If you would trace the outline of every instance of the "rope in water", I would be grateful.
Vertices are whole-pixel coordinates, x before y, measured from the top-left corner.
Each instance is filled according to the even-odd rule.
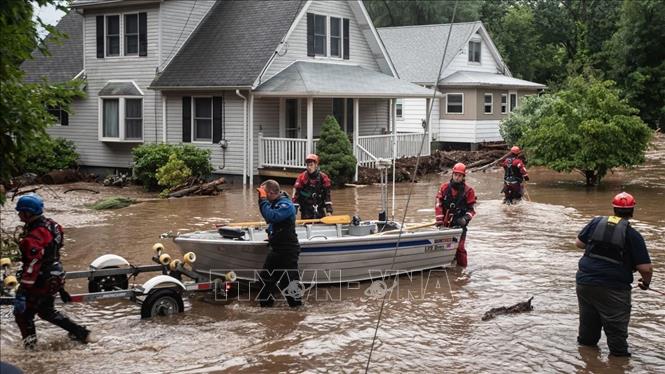
[[[402,235],[404,231],[404,224],[408,210],[413,190],[415,185],[415,181],[422,151],[425,140],[428,135],[426,127],[424,131],[411,180],[409,190],[405,207],[395,248],[390,269],[393,270],[396,258],[397,251],[399,247]],[[447,49],[452,32],[452,28],[458,3],[458,0],[455,3],[448,33],[438,73],[433,85],[433,93],[432,98],[428,107],[425,125],[429,122],[433,106],[437,91],[438,84],[444,65]],[[384,292],[378,316],[366,365],[365,373],[368,373],[375,344],[386,301],[386,296],[389,292]],[[393,156],[393,163],[396,162],[394,154]]]

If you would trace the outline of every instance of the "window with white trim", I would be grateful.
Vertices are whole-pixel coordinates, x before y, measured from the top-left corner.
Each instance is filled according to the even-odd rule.
[[[510,112],[513,112],[514,110],[517,106],[517,93],[515,92],[510,92],[509,95],[509,106]]]
[[[48,107],[47,110],[49,114],[55,118],[55,125],[58,126],[68,126],[69,115],[67,111],[65,111],[62,107],[58,106],[56,107]]]
[[[120,56],[120,15],[107,15],[105,18],[105,22],[106,26],[105,28],[106,36],[105,34],[106,46],[106,56]]]
[[[501,112],[502,114],[506,114],[507,112],[507,94],[501,94]]]
[[[101,105],[101,140],[114,141],[141,141],[143,138],[143,99],[139,97],[100,97]]]
[[[492,114],[493,112],[493,94],[489,93],[485,93],[484,96],[484,114]]]
[[[395,108],[396,114],[395,114],[397,119],[403,119],[403,100],[401,99],[396,99],[395,104]]]
[[[481,42],[479,41],[475,41],[471,40],[473,41],[469,41],[468,52],[468,60],[469,62],[480,63],[481,61]]]
[[[192,127],[193,141],[198,142],[212,142],[213,108],[213,102],[212,97],[195,97],[193,100],[193,116]]]
[[[138,55],[139,51],[139,26],[138,13],[133,14],[124,14],[124,55]]]
[[[327,37],[327,17],[322,15],[314,15],[314,53],[317,55],[327,55],[326,41]]]
[[[450,94],[450,93],[446,95],[446,114],[464,114],[464,97],[463,93],[458,93]]]

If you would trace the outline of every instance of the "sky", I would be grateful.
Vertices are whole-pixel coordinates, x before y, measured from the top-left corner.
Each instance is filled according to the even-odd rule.
[[[40,16],[44,22],[52,25],[56,25],[60,19],[64,16],[64,12],[59,10],[55,9],[55,7],[51,5],[39,8],[36,3],[33,3],[34,14],[33,12],[34,17]],[[40,28],[39,32],[40,36],[44,36],[46,33],[46,31]]]

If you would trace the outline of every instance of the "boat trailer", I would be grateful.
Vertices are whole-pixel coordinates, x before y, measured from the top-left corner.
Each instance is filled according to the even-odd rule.
[[[154,265],[132,265],[121,256],[110,254],[100,256],[90,264],[90,270],[65,272],[64,279],[88,279],[88,293],[70,295],[68,302],[86,302],[98,300],[127,299],[140,305],[141,319],[180,313],[184,311],[183,297],[196,292],[209,292],[214,294],[215,300],[228,300],[228,292],[236,281],[236,274],[230,271],[222,276],[196,273],[191,266],[196,260],[196,255],[192,252],[185,253],[182,260],[173,258],[164,252],[165,248],[160,242],[152,246],[155,253],[152,258]],[[2,287],[0,291],[0,305],[12,305],[18,285],[17,277],[10,274],[12,264],[10,258],[1,258],[0,263],[0,275],[2,279]],[[129,279],[143,273],[153,273],[162,272],[142,284],[130,284]],[[184,276],[189,280],[183,280]]]

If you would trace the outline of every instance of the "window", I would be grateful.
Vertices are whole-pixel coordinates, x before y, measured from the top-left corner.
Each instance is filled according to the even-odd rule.
[[[119,131],[119,99],[102,99],[103,103],[103,129],[102,136],[105,138],[120,138]]]
[[[395,106],[396,114],[395,114],[397,119],[403,119],[403,103],[402,99],[396,99]]]
[[[468,61],[471,62],[480,63],[481,61],[481,45],[480,41],[471,41],[469,42],[469,46]]]
[[[501,112],[502,114],[506,114],[507,112],[507,95],[505,94],[501,94]]]
[[[59,107],[48,107],[47,109],[49,114],[55,118],[55,125],[66,126],[68,126],[68,112],[58,106]]]
[[[106,16],[106,56],[120,56],[120,18],[117,14],[113,16]]]
[[[493,112],[493,95],[490,93],[486,93],[484,96],[484,113],[487,114],[492,114]]]
[[[193,141],[212,142],[212,97],[207,97],[203,98],[199,97],[200,98],[194,98],[193,103],[194,107],[193,114],[194,112],[193,121]]]
[[[446,94],[447,103],[446,108],[446,113],[455,114],[463,114],[463,98],[464,98],[463,94],[459,93],[459,94]]]
[[[326,49],[327,29],[326,25],[327,21],[326,16],[318,15],[314,15],[314,51],[315,55],[326,55]]]
[[[134,140],[138,139],[142,139],[142,99],[125,99],[125,138]]]
[[[128,14],[124,16],[125,25],[124,26],[125,31],[124,42],[124,55],[138,55],[139,51],[139,33],[138,18],[138,14]]]
[[[330,36],[330,55],[334,57],[341,57],[342,50],[342,46],[341,19],[339,18],[331,17],[330,22],[331,26],[330,27],[331,31]]]
[[[511,112],[516,108],[517,104],[517,93],[515,92],[511,92],[510,94],[509,92],[510,102],[509,100],[510,105],[509,107]]]

